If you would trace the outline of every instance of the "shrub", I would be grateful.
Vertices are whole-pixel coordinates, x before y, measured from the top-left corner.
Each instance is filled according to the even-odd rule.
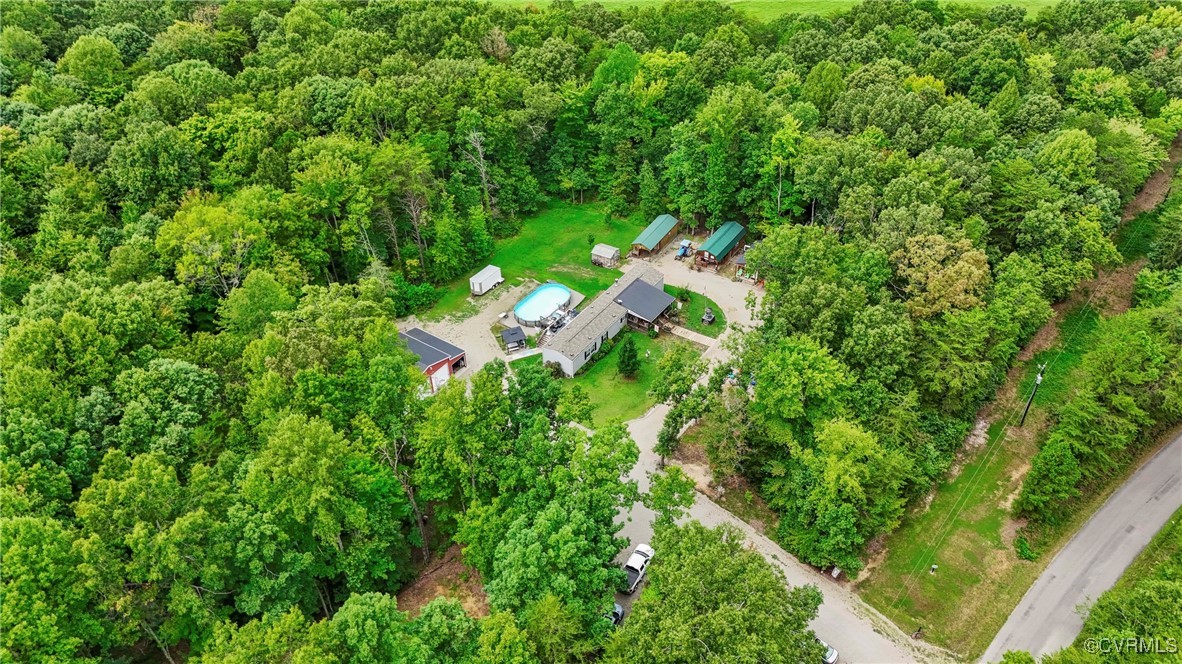
[[[1027,540],[1024,536],[1019,536],[1015,541],[1015,547],[1018,557],[1023,560],[1034,561],[1038,559],[1039,555],[1036,551],[1032,550]]]

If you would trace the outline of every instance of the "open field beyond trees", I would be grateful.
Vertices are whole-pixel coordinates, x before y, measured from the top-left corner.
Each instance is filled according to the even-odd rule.
[[[770,21],[786,14],[794,13],[827,15],[848,10],[856,4],[856,0],[723,0],[722,3],[763,21]],[[1054,0],[959,0],[955,4],[975,9],[987,9],[1000,5],[1011,5],[1024,8],[1032,15],[1055,4]],[[652,7],[661,5],[664,0],[595,0],[608,9],[619,9],[635,7]],[[491,0],[494,2],[508,4],[519,7],[533,6],[543,8],[549,4],[549,0]],[[577,5],[590,0],[575,0]]]

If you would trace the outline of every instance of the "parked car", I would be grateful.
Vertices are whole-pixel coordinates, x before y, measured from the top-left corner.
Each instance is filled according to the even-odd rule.
[[[655,552],[648,544],[638,544],[623,567],[626,577],[626,585],[623,591],[632,595],[643,579],[647,567]]]
[[[824,664],[835,664],[838,660],[839,655],[837,650],[822,640],[817,639],[821,646],[825,649],[825,653],[823,659]]]
[[[619,603],[615,603],[611,612],[608,616],[608,618],[613,626],[618,626],[623,622],[625,615],[625,610]]]

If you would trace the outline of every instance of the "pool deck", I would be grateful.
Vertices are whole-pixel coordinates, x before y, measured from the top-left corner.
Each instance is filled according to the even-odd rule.
[[[502,350],[499,339],[492,331],[493,326],[498,323],[511,326],[516,324],[512,312],[514,305],[540,285],[531,279],[518,282],[509,281],[476,300],[480,311],[464,319],[445,319],[438,321],[423,321],[412,316],[399,321],[400,328],[417,326],[465,350],[468,365],[458,373],[456,377],[466,379],[483,366],[494,359],[509,360],[524,356],[523,352],[507,354]],[[587,299],[584,294],[571,290],[570,307],[575,307]],[[522,326],[527,335],[535,335],[541,332],[540,328]]]
[[[537,327],[542,322],[552,317],[558,312],[570,307],[574,291],[563,284],[551,281],[541,284],[532,290],[513,307],[513,315],[519,324],[524,326]]]

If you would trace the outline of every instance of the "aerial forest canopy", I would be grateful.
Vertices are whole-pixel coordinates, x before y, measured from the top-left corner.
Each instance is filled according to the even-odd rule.
[[[429,398],[394,320],[432,307],[443,285],[469,274],[549,200],[596,201],[615,215],[670,213],[708,230],[735,219],[751,228],[749,263],[767,283],[755,330],[741,339],[735,365],[756,379],[752,399],[734,399],[712,382],[690,403],[747,433],[710,447],[714,467],[746,475],[783,516],[777,538],[807,563],[858,570],[866,541],[895,527],[905,506],[938,479],[1017,352],[1079,281],[1120,258],[1111,238],[1123,206],[1161,162],[1182,121],[1182,10],[1160,2],[1063,2],[1033,17],[1020,7],[966,8],[929,1],[873,1],[829,17],[788,14],[765,24],[717,2],[686,0],[619,10],[555,0],[541,9],[475,1],[4,1],[0,47],[0,328],[3,603],[0,659],[30,662],[84,660],[554,662],[596,653],[661,652],[660,634],[606,633],[620,509],[638,498],[626,475],[638,453],[623,425],[580,430],[584,406],[541,367],[510,371],[497,361]],[[455,602],[437,599],[412,619],[393,600],[426,554],[457,542],[484,580],[493,614],[475,621]],[[1173,232],[1161,234],[1153,320],[1178,320],[1182,231],[1175,214]],[[776,629],[799,634],[817,602],[797,592]],[[666,533],[666,539],[732,549],[732,534]],[[542,543],[562,547],[562,556],[524,559]],[[812,658],[816,646],[791,636],[793,652]],[[690,592],[658,572],[667,589]]]

